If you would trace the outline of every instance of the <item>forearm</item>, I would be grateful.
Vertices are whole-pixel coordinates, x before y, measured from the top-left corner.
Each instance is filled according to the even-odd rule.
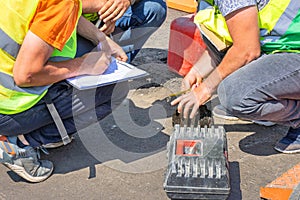
[[[106,35],[98,29],[93,24],[83,17],[81,16],[78,23],[77,30],[78,34],[85,38],[89,40],[95,45],[97,45],[99,42],[107,40],[106,39]]]
[[[99,11],[107,1],[108,0],[82,0],[82,12],[85,13],[94,13]]]
[[[225,79],[226,77],[245,65],[249,63],[258,57],[260,53],[259,49],[255,50],[247,50],[247,48],[243,48],[233,45],[227,52],[220,64],[215,68],[209,76],[205,79],[205,83],[212,92],[214,92],[217,88],[221,81]]]
[[[207,83],[213,91],[217,88],[217,85],[229,75],[240,68],[249,63],[260,56],[261,52],[260,48],[259,35],[258,16],[257,9],[255,6],[251,6],[236,11],[226,16],[226,22],[231,36],[233,41],[233,45],[229,49],[221,62],[218,66],[207,79]],[[251,29],[248,28],[251,27]]]
[[[44,66],[36,67],[32,70],[29,72],[24,73],[24,77],[18,78],[20,79],[15,79],[16,84],[19,86],[23,87],[42,86],[52,84],[68,78],[80,75],[82,73],[80,69],[83,67],[83,58],[77,58],[71,60],[60,62],[47,62]]]

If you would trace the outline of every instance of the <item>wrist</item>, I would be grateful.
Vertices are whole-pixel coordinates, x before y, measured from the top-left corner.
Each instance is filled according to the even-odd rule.
[[[98,33],[96,37],[97,38],[97,42],[96,45],[100,44],[98,43],[103,43],[106,39],[107,35],[106,37],[106,33],[105,35],[102,31],[98,31]]]
[[[196,83],[200,84],[206,76],[202,73],[197,68],[193,67],[187,75],[188,76],[190,76],[191,73],[191,75],[196,77]]]
[[[216,90],[221,81],[223,80],[220,74],[217,69],[213,71],[204,81],[206,86],[208,90],[212,93]]]

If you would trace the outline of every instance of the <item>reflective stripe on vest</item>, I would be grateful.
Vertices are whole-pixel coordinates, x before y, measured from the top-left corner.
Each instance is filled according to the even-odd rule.
[[[16,59],[18,53],[21,46],[17,43],[10,37],[0,28],[0,41],[1,41],[0,45],[0,49],[1,49],[11,56]]]
[[[45,90],[45,89],[49,88],[49,86],[31,87],[19,87],[15,84],[14,83],[13,77],[7,74],[0,72],[0,85],[1,85],[7,89],[12,90],[17,92],[28,93],[38,95],[42,95]]]
[[[8,17],[0,17],[0,114],[15,114],[26,110],[35,105],[47,92],[47,89],[51,86],[31,87],[27,87],[23,88],[16,86],[12,74],[12,69],[24,38],[28,30],[29,23],[34,15],[39,0],[28,1],[24,0],[15,1],[5,0],[1,0],[0,5],[2,12]],[[62,51],[54,50],[52,54],[53,59],[60,60],[65,60],[74,58],[76,51],[76,27],[71,36],[64,47]],[[78,20],[81,14],[81,2],[78,12]]]
[[[261,33],[261,42],[262,50],[267,53],[286,52],[293,52],[300,53],[300,5],[298,0],[287,0],[283,1],[277,0],[271,0],[259,13],[260,17]],[[266,26],[267,22],[270,25]],[[272,17],[272,15],[276,17]]]

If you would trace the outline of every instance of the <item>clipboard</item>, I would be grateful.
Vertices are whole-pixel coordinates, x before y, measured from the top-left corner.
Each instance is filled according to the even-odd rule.
[[[99,75],[85,75],[69,78],[65,80],[74,87],[80,90],[90,89],[108,85],[113,84],[124,81],[131,80],[144,77],[149,75],[149,73],[134,66],[125,62],[124,62],[117,60],[113,60],[109,67],[108,68],[103,74]]]

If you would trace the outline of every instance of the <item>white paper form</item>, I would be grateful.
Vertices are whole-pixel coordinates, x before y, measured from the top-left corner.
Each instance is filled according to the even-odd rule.
[[[114,71],[109,73],[98,75],[84,75],[71,78],[67,79],[68,84],[69,83],[76,88],[80,90],[82,90],[94,88],[99,87],[124,81],[131,80],[147,76],[150,75],[145,71],[140,69],[130,64],[120,61],[116,60],[117,65],[116,69],[112,70]]]

